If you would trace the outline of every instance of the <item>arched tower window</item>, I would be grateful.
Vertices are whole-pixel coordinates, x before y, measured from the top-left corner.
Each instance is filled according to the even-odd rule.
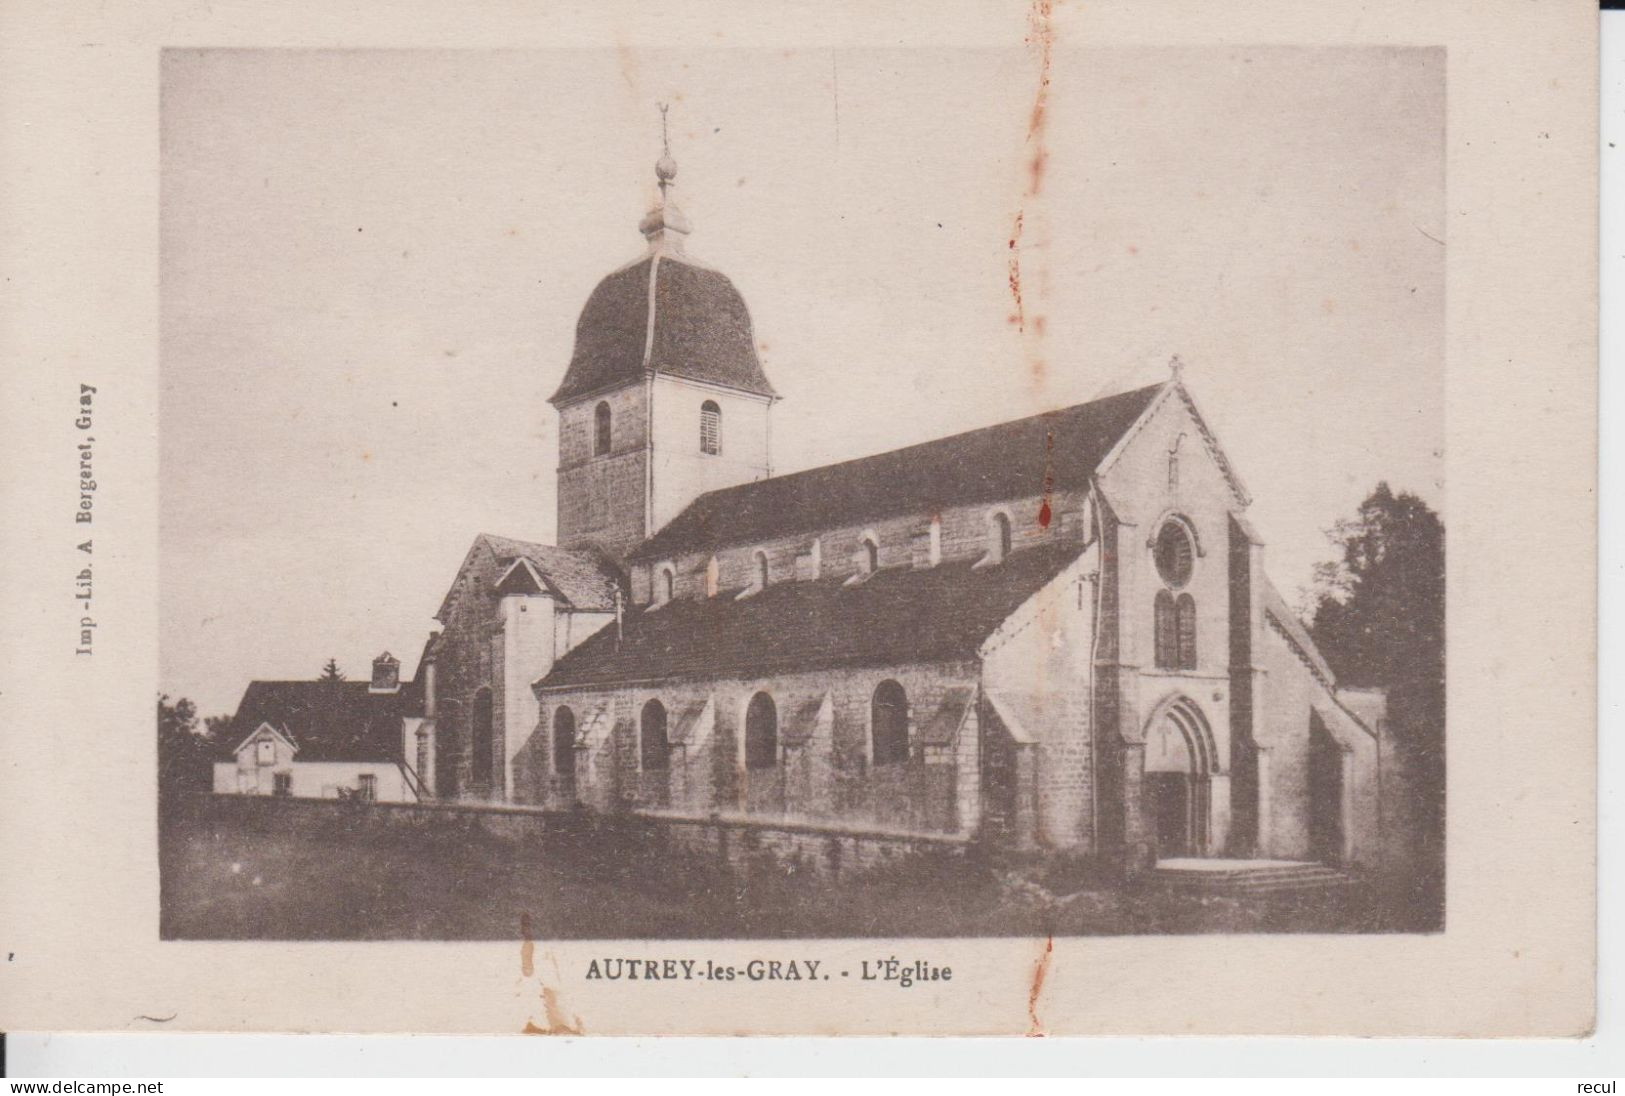
[[[778,755],[778,743],[776,707],[771,697],[765,692],[758,692],[752,697],[747,708],[745,734],[745,761],[748,770],[770,769],[777,765]]]
[[[903,688],[897,681],[887,680],[878,685],[873,695],[871,708],[873,763],[877,766],[907,762],[909,756],[907,696]]]
[[[1178,669],[1177,633],[1176,610],[1173,596],[1168,590],[1159,590],[1155,596],[1154,611],[1154,664],[1159,669]]]
[[[668,769],[670,748],[667,733],[667,711],[659,700],[651,699],[643,706],[640,729],[640,751],[641,767],[647,771],[664,771]]]
[[[1013,544],[1012,529],[1009,516],[1002,512],[996,512],[989,516],[989,540],[988,555],[991,562],[1002,562],[1011,552]]]
[[[1180,520],[1168,520],[1158,531],[1152,546],[1153,563],[1163,584],[1154,597],[1154,660],[1159,669],[1196,669],[1196,604],[1190,592],[1175,594],[1189,583],[1194,569],[1195,547],[1190,531]]]
[[[1194,670],[1197,664],[1196,651],[1196,607],[1194,599],[1190,593],[1182,593],[1176,601],[1178,669]]]
[[[472,708],[471,765],[471,777],[475,786],[488,788],[493,774],[494,733],[492,691],[482,686],[474,695]]]
[[[601,456],[606,455],[611,451],[612,431],[612,414],[608,403],[602,401],[597,404],[594,414],[594,456]]]
[[[720,406],[712,400],[706,400],[701,406],[700,427],[700,451],[708,455],[719,455],[721,451],[721,424],[722,414]]]
[[[573,785],[575,773],[575,753],[576,721],[572,710],[561,705],[555,712],[553,723],[552,744],[552,765],[554,774]]]

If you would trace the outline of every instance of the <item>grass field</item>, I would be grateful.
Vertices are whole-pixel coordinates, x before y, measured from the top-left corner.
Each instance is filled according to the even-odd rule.
[[[545,846],[502,841],[477,830],[324,826],[288,830],[219,822],[197,815],[168,819],[162,829],[163,936],[167,939],[520,939],[522,918],[536,939],[641,939],[1103,935],[1152,933],[1404,931],[1406,927],[1372,891],[1360,887],[1334,898],[1197,896],[1122,889],[1091,878],[1086,865],[1052,864],[1020,871],[996,869],[975,858],[905,858],[882,870],[829,880],[763,861],[741,871],[725,871],[712,860],[666,849],[558,843]]]

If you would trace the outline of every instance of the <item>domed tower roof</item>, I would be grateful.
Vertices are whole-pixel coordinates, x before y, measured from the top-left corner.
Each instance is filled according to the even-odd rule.
[[[655,166],[662,197],[638,225],[650,245],[647,256],[606,276],[590,295],[578,321],[573,355],[563,381],[549,401],[556,405],[660,373],[719,385],[775,399],[758,357],[749,312],[739,292],[727,277],[684,256],[682,239],[692,230],[689,221],[666,196],[678,170],[667,149]]]

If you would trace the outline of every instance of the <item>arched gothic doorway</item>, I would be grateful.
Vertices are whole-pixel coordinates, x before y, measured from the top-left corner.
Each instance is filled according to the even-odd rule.
[[[1198,707],[1186,698],[1180,698],[1160,708],[1148,726],[1145,746],[1142,806],[1159,859],[1212,855],[1212,804],[1211,777],[1217,766],[1212,734]]]

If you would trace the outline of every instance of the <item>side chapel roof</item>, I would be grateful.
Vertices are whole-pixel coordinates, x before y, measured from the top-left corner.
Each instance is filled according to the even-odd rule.
[[[621,582],[620,572],[612,560],[602,553],[591,549],[567,549],[490,534],[480,534],[474,541],[460,571],[468,566],[469,561],[483,546],[493,554],[501,571],[505,572],[519,559],[528,562],[545,585],[547,591],[572,609],[587,611],[607,611],[613,609],[616,590]],[[446,595],[435,618],[444,621],[456,589],[455,585]]]
[[[751,676],[843,666],[973,658],[983,640],[1084,550],[1076,544],[1053,544],[1014,551],[998,565],[977,567],[970,561],[945,562],[929,569],[884,568],[857,585],[836,577],[776,584],[742,599],[725,592],[710,598],[679,598],[658,607],[628,610],[618,637],[615,625],[607,626],[562,657],[540,684],[547,688],[698,677]]]

